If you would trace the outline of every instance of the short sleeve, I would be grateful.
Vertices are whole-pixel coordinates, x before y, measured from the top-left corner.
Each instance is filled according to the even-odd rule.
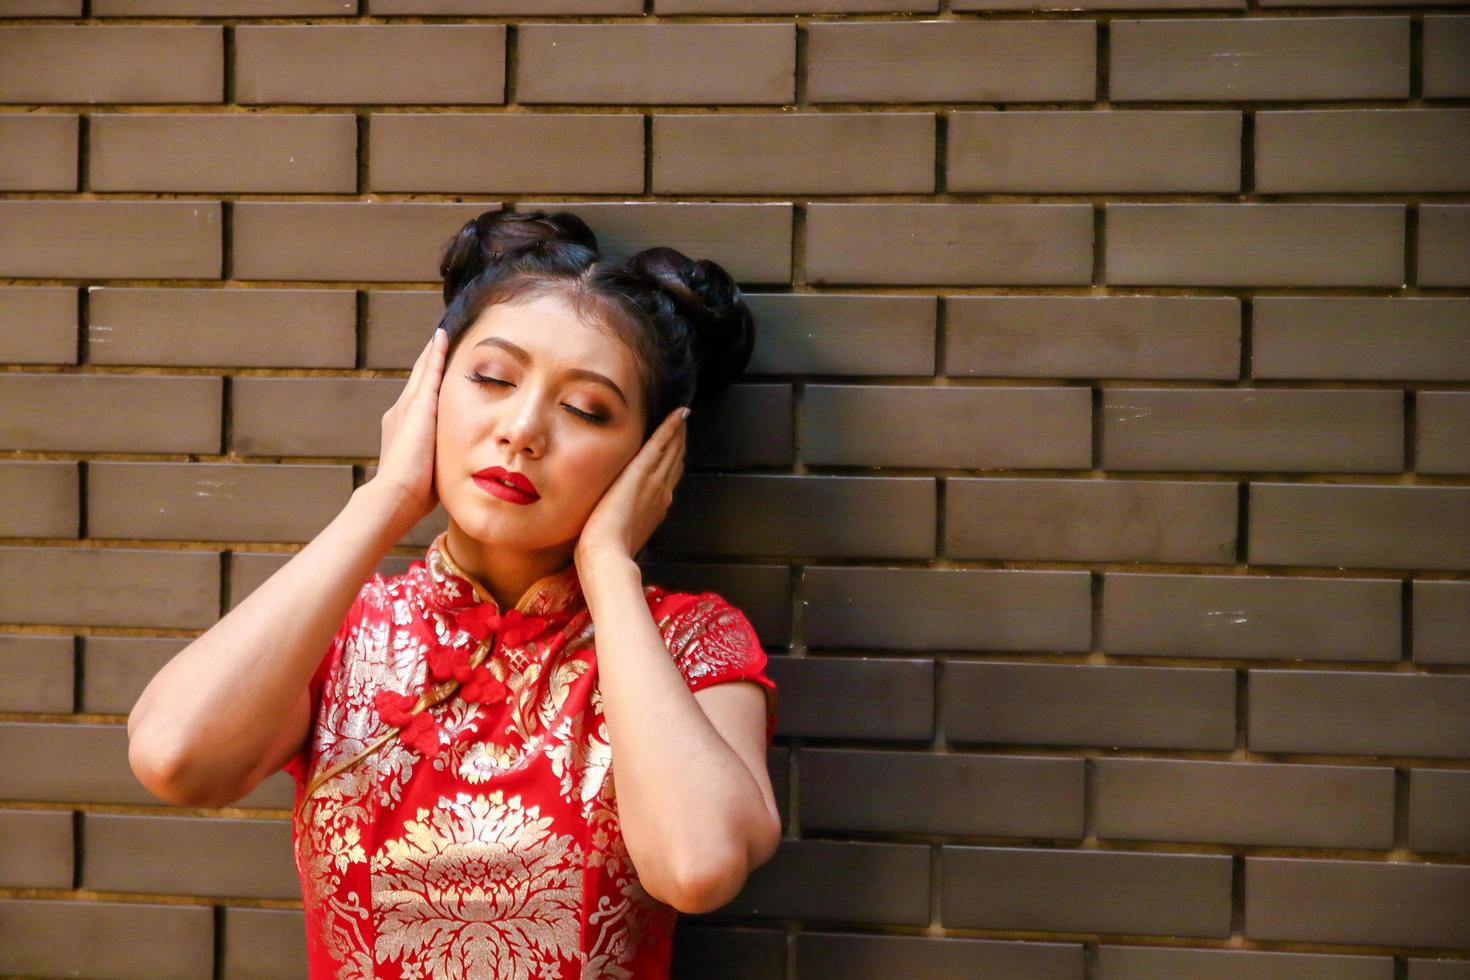
[[[754,628],[742,611],[714,592],[696,594],[680,593],[670,595],[660,608],[658,615],[669,650],[692,693],[723,682],[746,680],[758,684],[766,694],[767,717],[766,738],[768,746],[773,738],[776,725],[777,687],[766,673],[767,659]]]
[[[305,783],[314,746],[316,729],[321,712],[322,693],[327,681],[338,669],[348,638],[360,625],[373,608],[369,598],[375,588],[383,584],[380,572],[375,574],[359,591],[320,660],[308,683],[309,699],[312,711],[305,741],[300,751],[286,762],[282,768],[299,783]]]

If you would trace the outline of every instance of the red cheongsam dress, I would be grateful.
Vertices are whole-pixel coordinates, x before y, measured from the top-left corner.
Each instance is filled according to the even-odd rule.
[[[525,980],[531,978],[666,978],[677,910],[651,897],[640,885],[621,834],[612,775],[613,753],[602,709],[593,626],[573,564],[534,583],[514,609],[503,613],[450,557],[442,533],[403,574],[375,575],[364,584],[310,682],[314,716],[304,750],[284,766],[297,783],[293,843],[305,910],[309,971],[312,980],[366,978]],[[767,698],[767,745],[774,734],[776,687],[765,674],[766,657],[746,616],[715,593],[678,593],[645,584],[650,612],[691,692],[725,681],[750,680],[760,684]],[[439,703],[419,699],[434,689],[455,691]]]

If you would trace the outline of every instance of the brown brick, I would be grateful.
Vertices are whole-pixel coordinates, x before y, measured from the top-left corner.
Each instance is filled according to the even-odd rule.
[[[1107,852],[1087,850],[971,847],[945,844],[940,848],[941,912],[944,928],[969,928],[1222,937],[1230,934],[1231,860],[1228,856]]]
[[[221,103],[224,95],[224,54],[223,29],[217,25],[94,25],[0,26],[0,103],[83,103],[93,105],[115,103]]]
[[[1093,209],[1087,204],[814,204],[807,205],[807,280],[814,284],[970,285],[975,284],[1087,284],[1092,276]]]
[[[935,366],[935,339],[938,298],[933,296],[826,294],[744,294],[758,327],[759,335],[746,374],[933,375]]]
[[[78,115],[57,113],[0,113],[0,191],[76,191],[78,187]]]
[[[376,457],[381,447],[381,418],[402,393],[406,380],[361,378],[290,378],[236,377],[233,387],[233,429],[230,440],[230,451],[244,455],[343,457]]]
[[[660,553],[700,552],[733,555],[789,555],[914,558],[933,557],[936,504],[936,483],[931,477],[871,477],[688,473],[682,478],[667,517],[650,538],[650,547]],[[820,523],[808,519],[815,512],[826,516]]]
[[[308,980],[304,914],[300,910],[226,907],[224,917],[220,975],[223,980],[254,980],[258,978],[277,978],[281,980]]]
[[[946,661],[942,678],[942,724],[947,742],[986,742],[1040,745],[1090,745],[1215,750],[1227,750],[1235,746],[1234,671],[1219,669],[1128,667],[1098,665],[970,662],[955,659]]]
[[[1423,473],[1448,474],[1470,473],[1470,392],[1436,392],[1420,391],[1416,395],[1415,471]]]
[[[96,462],[89,464],[88,533],[92,538],[309,542],[345,507],[353,491],[350,466],[295,466],[236,464]]]
[[[97,113],[91,116],[89,168],[89,187],[98,191],[220,192],[232,193],[355,193],[357,189],[356,117],[351,114],[264,114],[260,113],[194,114]]]
[[[1092,464],[1091,391],[1080,387],[867,386],[809,384],[803,393],[802,458],[806,464],[872,467],[1019,469],[1089,469]]]
[[[1187,977],[1191,980],[1394,980],[1394,962],[1390,957],[1380,956],[1286,953],[1231,949],[1189,949],[1101,944],[1098,948],[1099,980],[1176,980]]]
[[[949,115],[946,166],[946,189],[951,192],[1026,193],[1235,193],[1240,189],[1241,113],[1233,111],[1068,111],[1051,109],[1038,111],[955,112]],[[1189,146],[1189,154],[1177,153],[1180,146]]]
[[[229,587],[228,608],[233,609],[256,588],[288,562],[297,552],[255,553],[231,549],[229,556]]]
[[[373,113],[369,130],[369,188],[374,191],[613,194],[642,194],[644,189],[644,150],[643,119],[640,114],[515,113],[506,115],[463,113]]]
[[[770,657],[769,671],[780,692],[777,734],[794,737],[868,739],[929,742],[934,734],[935,673],[933,659],[910,658],[813,656],[796,658]]]
[[[850,831],[892,834],[961,835],[1033,838],[1080,839],[1083,835],[1084,760],[1079,759],[991,756],[964,753],[888,752],[808,748],[801,749],[800,790],[802,831]]]
[[[73,461],[16,461],[0,462],[0,500],[4,500],[6,506],[0,510],[0,537],[49,537],[78,538],[80,510],[78,465]]]
[[[1227,482],[1201,481],[973,478],[947,477],[946,481],[946,517],[943,553],[946,557],[1024,560],[1177,562],[1201,564],[1233,563],[1236,533],[1236,485]]]
[[[76,364],[78,360],[78,292],[75,287],[13,286],[0,286],[0,362],[8,364]]]
[[[372,24],[242,25],[235,27],[235,101],[240,104],[496,104],[504,102],[506,25],[499,24]]]
[[[826,567],[807,565],[802,574],[802,635],[807,647],[847,647],[913,650],[1004,650],[1038,652],[1087,652],[1091,647],[1091,588],[1088,572],[1053,570],[941,569]]]
[[[1362,861],[1330,861],[1307,859],[1246,857],[1245,864],[1245,938],[1252,940],[1309,942],[1396,946],[1464,946],[1470,943],[1470,867]]]
[[[127,763],[128,739],[125,725],[68,724],[0,722],[0,748],[11,762],[4,781],[0,781],[0,800],[30,802],[74,802],[160,805],[160,801],[139,783]]]
[[[1470,582],[1415,580],[1413,584],[1413,660],[1420,663],[1470,664]]]
[[[1422,286],[1470,286],[1470,206],[1420,204],[1418,208],[1419,218],[1418,241],[1418,284]]]
[[[0,378],[0,448],[39,451],[82,452],[218,453],[220,442],[222,383],[219,377],[170,377],[143,375],[57,374],[7,373]]]
[[[366,314],[364,326],[363,367],[410,370],[445,309],[441,290],[368,290],[366,294]]]
[[[767,14],[772,13],[936,13],[939,0],[652,0],[653,13],[662,15],[678,13],[704,13],[724,15],[735,13]]]
[[[789,384],[733,384],[726,388],[702,412],[689,418],[685,463],[689,467],[791,466],[795,458],[793,390]]]
[[[812,103],[849,102],[899,103],[914,102],[1036,102],[1091,101],[1096,93],[1096,29],[1091,19],[1069,20],[930,21],[907,23],[827,23],[816,21],[806,24],[808,70],[805,96]],[[1039,64],[1047,65],[1044,71],[1033,70]]]
[[[31,278],[219,278],[222,269],[221,204],[212,201],[70,200],[0,200],[0,222],[9,232],[0,242],[0,276]],[[77,235],[78,228],[86,228],[86,235]]]
[[[930,922],[930,849],[928,845],[804,840],[783,840],[773,859],[751,873],[742,892],[721,911],[726,914],[774,919],[832,919],[852,923],[922,926]]]
[[[185,629],[210,627],[218,619],[219,555],[214,552],[186,551],[157,551],[127,548],[92,548],[0,547],[0,618],[0,622]]]
[[[1464,721],[1470,714],[1470,676],[1395,674],[1382,673],[1362,674],[1332,671],[1255,670],[1250,672],[1248,744],[1256,752],[1436,757],[1470,757],[1470,728]]]
[[[97,891],[300,899],[300,884],[293,864],[290,821],[268,820],[140,816],[119,814],[87,813],[82,828],[86,857],[83,872],[83,887]]]
[[[1095,760],[1095,834],[1101,839],[1198,842],[1221,844],[1387,849],[1394,845],[1394,772],[1392,768],[1143,759],[1102,758]]]
[[[74,711],[74,642],[70,636],[47,636],[28,634],[0,634],[0,711],[66,713]]]
[[[738,283],[759,282],[789,283],[791,277],[794,206],[788,203],[575,202],[517,201],[516,212],[567,210],[585,220],[595,231],[601,251],[606,254],[632,254],[649,247],[663,245],[678,249],[694,260],[707,258],[719,263]]]
[[[524,104],[785,104],[795,101],[795,24],[654,23],[650,24],[524,24],[517,28],[517,102]]]
[[[73,834],[73,815],[71,811],[11,810],[0,810],[0,886],[11,888],[44,888],[69,890],[72,886],[74,849]],[[4,920],[4,903],[0,903],[0,921]],[[0,940],[5,936],[0,927]]]
[[[704,592],[714,590],[742,610],[751,622],[764,645],[787,648],[792,642],[792,569],[786,564],[746,564],[666,563],[644,561],[639,563],[645,581],[660,584],[673,591]]]
[[[1406,980],[1470,980],[1470,960],[1464,959],[1444,960],[1420,958],[1408,958]]]
[[[1245,9],[1247,0],[1074,0],[1067,10],[1165,10],[1202,9]],[[1051,9],[1045,0],[951,0],[951,9],[958,11],[979,10],[1011,10],[1022,11]]]
[[[355,364],[356,332],[356,296],[351,289],[148,288],[89,288],[88,361],[95,364],[249,367],[353,368]]]
[[[88,636],[84,642],[83,688],[81,710],[88,713],[129,714],[147,685],[163,666],[190,643],[188,639],[136,637],[132,636]]]
[[[1409,847],[1416,852],[1448,852],[1462,855],[1470,853],[1470,822],[1465,819],[1470,810],[1470,771],[1414,768],[1410,774],[1409,807]]]
[[[146,805],[157,808],[164,803],[142,786],[128,764],[128,727],[123,724],[60,724],[23,721],[0,721],[0,750],[13,762],[0,784],[0,801]],[[233,804],[243,807],[290,808],[295,790],[289,773],[277,771]]]
[[[1083,980],[1084,953],[1082,944],[1028,941],[1024,942],[980,939],[826,932],[806,927],[795,936],[797,976],[859,978],[918,976],[937,978],[983,977],[1016,980]],[[766,973],[751,976],[775,976],[780,974]],[[688,976],[714,976],[713,972]]]
[[[775,113],[654,115],[652,133],[652,191],[656,194],[927,194],[935,191],[936,122],[934,113],[885,112],[881,113]]]
[[[1398,579],[1360,579],[1257,575],[1138,574],[1107,572],[1103,577],[1100,647],[1111,655],[1245,659],[1393,662],[1401,657],[1401,585]]]
[[[1319,565],[1336,567],[1461,569],[1470,564],[1470,487],[1251,483],[1248,555],[1251,564]]]
[[[463,14],[500,16],[519,15],[545,16],[555,14],[596,15],[619,15],[642,14],[644,10],[643,0],[368,0],[373,14]]]
[[[10,17],[81,17],[83,8],[82,0],[10,0],[5,9],[5,16]]]
[[[779,928],[711,927],[697,925],[701,920],[686,916],[680,918],[674,931],[671,947],[671,977],[766,976],[784,976],[786,958],[786,932]]]
[[[1397,204],[1224,203],[1108,204],[1106,209],[1106,280],[1111,284],[1230,286],[1404,286],[1405,209]],[[1304,18],[1280,23],[1300,23]]]
[[[92,0],[92,16],[267,16],[350,15],[358,12],[358,0]]]
[[[236,279],[423,281],[439,280],[438,265],[443,249],[464,223],[486,210],[498,210],[500,203],[239,201],[233,204],[233,268]],[[424,327],[426,335],[435,326],[431,322]]]
[[[51,975],[112,980],[196,980],[212,970],[214,931],[212,909],[202,905],[158,905],[96,901],[22,900],[0,899],[0,974]]]
[[[1129,378],[1194,378],[1232,380],[1240,375],[1241,302],[1234,297],[1088,296],[946,296],[946,344],[943,374],[1051,378],[1096,377]]]
[[[1426,15],[1423,19],[1423,97],[1428,98],[1449,98],[1470,96],[1470,17],[1459,15]]]
[[[1300,297],[1271,296],[1253,299],[1252,378],[1381,380],[1470,381],[1470,300],[1458,298]]]
[[[1305,471],[1390,473],[1403,471],[1403,396],[1398,390],[1287,390],[1244,388],[1134,388],[1106,386],[1101,393],[1101,467],[1108,470]]]
[[[1470,190],[1470,173],[1461,165],[1470,153],[1470,109],[1337,109],[1327,110],[1257,112],[1255,119],[1255,190],[1260,193],[1322,193],[1444,192]]]
[[[1407,98],[1410,86],[1409,17],[1328,17],[1280,18],[1111,20],[1109,95],[1113,101],[1187,100],[1192,101],[1382,99]]]

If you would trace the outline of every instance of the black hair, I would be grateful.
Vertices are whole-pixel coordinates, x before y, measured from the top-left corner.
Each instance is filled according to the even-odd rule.
[[[487,211],[466,223],[446,246],[440,264],[446,308],[438,324],[449,333],[449,358],[463,335],[492,304],[553,295],[565,300],[584,322],[610,331],[629,345],[640,371],[645,419],[644,440],[676,407],[704,405],[740,375],[749,362],[755,339],[754,319],[736,283],[724,268],[709,259],[694,260],[675,249],[659,245],[627,256],[601,254],[594,232],[571,211],[537,212]]]

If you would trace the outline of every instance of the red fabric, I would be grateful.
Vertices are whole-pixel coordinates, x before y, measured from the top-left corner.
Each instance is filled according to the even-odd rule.
[[[310,682],[314,713],[305,749],[284,767],[296,781],[295,857],[305,903],[310,978],[665,978],[677,911],[645,893],[628,857],[618,821],[611,749],[601,707],[594,634],[574,565],[536,582],[502,624],[494,606],[452,562],[440,536],[404,574],[365,582]],[[776,687],[765,674],[766,657],[746,616],[715,593],[676,593],[646,584],[644,598],[690,691],[729,681],[752,680],[767,694],[767,745],[774,735]],[[478,687],[470,701],[460,691],[416,722],[407,714],[426,684],[457,670]],[[323,782],[301,812],[302,793],[314,778],[401,725],[403,730],[386,745]],[[491,655],[473,672],[463,659],[478,648],[484,622],[505,627],[490,634]]]

